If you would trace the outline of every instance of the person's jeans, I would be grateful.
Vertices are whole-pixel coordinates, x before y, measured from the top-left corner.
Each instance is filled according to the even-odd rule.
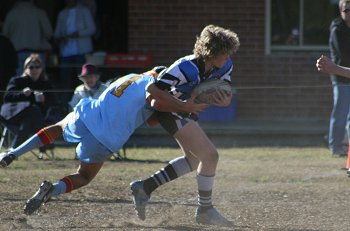
[[[345,132],[346,130],[349,138],[350,130],[349,126],[350,116],[350,85],[340,84],[333,84],[333,108],[330,119],[329,136],[329,147],[330,151],[334,154],[343,154],[347,150],[342,149]]]

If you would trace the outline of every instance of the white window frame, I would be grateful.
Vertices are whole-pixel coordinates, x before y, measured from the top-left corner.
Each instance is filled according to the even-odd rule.
[[[328,51],[329,49],[328,45],[320,46],[322,45],[303,45],[303,34],[304,28],[303,24],[304,12],[304,1],[306,0],[299,0],[301,4],[300,5],[300,10],[299,8],[300,15],[299,24],[300,32],[299,30],[300,36],[300,38],[299,45],[290,46],[286,45],[271,45],[271,1],[273,0],[265,0],[265,55],[268,55],[276,51]]]

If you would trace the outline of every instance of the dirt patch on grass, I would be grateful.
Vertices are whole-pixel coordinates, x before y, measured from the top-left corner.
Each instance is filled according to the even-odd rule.
[[[15,162],[8,169],[0,169],[0,230],[187,230],[191,231],[202,230],[294,230],[349,230],[349,221],[350,207],[348,203],[350,193],[349,186],[350,180],[341,168],[345,166],[346,159],[331,158],[327,150],[320,148],[240,148],[220,149],[220,158],[213,195],[214,204],[224,215],[235,222],[235,227],[202,226],[195,223],[194,215],[196,207],[196,188],[195,173],[189,174],[161,187],[154,192],[147,208],[147,219],[143,221],[138,220],[133,210],[129,188],[129,181],[147,177],[164,165],[164,161],[169,160],[179,155],[179,149],[153,149],[128,149],[128,157],[134,161],[123,161],[107,162],[99,174],[90,185],[80,189],[53,199],[36,214],[29,216],[23,215],[23,206],[28,198],[33,194],[44,179],[54,181],[74,171],[78,163],[72,159],[74,149],[64,149],[56,151],[58,159],[53,161],[47,160],[37,160],[29,154]]]

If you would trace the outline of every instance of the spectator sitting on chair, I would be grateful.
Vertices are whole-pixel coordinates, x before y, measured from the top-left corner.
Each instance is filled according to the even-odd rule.
[[[95,65],[91,64],[84,64],[82,67],[81,74],[77,77],[84,83],[75,88],[74,94],[69,104],[70,107],[73,108],[77,105],[80,100],[84,98],[95,99],[97,99],[107,87],[107,85],[103,83],[99,80],[100,78],[100,74],[98,69]]]
[[[47,78],[43,64],[38,54],[32,54],[24,61],[24,70],[22,76],[15,76],[11,78],[7,86],[4,96],[4,103],[1,107],[1,116],[9,123],[19,127],[19,132],[15,134],[15,138],[12,144],[12,148],[15,148],[32,135],[38,130],[45,125],[45,116],[48,109],[55,101],[54,93],[46,92],[53,88]],[[41,154],[46,152],[47,147],[43,147],[39,148]]]

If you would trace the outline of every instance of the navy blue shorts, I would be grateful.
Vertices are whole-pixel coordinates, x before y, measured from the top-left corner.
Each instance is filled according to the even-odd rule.
[[[162,112],[156,111],[155,113],[159,122],[164,129],[171,135],[173,136],[176,132],[186,125],[190,120],[196,121],[198,120],[198,116],[194,114],[184,113],[163,112]]]

